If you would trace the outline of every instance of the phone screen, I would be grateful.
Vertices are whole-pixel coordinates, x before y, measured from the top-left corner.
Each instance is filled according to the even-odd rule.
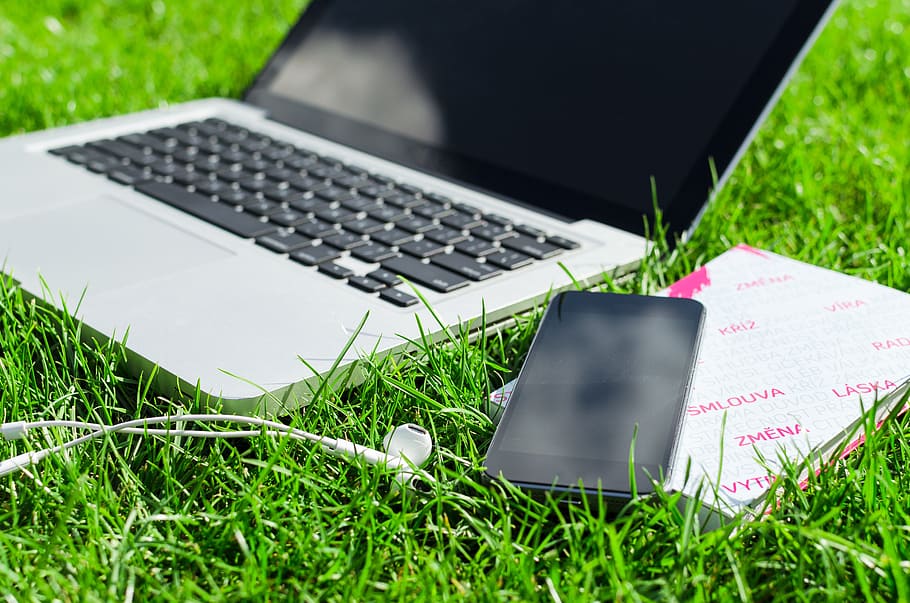
[[[581,479],[584,487],[618,493],[629,492],[629,468],[633,453],[639,491],[650,491],[649,475],[657,479],[666,470],[681,422],[683,408],[694,369],[704,310],[700,303],[692,300],[631,295],[573,292],[558,294],[548,307],[488,453],[487,474],[522,484],[574,488]]]

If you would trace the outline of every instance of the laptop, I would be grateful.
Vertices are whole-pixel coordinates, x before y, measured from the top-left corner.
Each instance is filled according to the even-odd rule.
[[[363,357],[402,353],[417,341],[441,339],[445,326],[493,324],[539,304],[552,292],[631,269],[645,255],[656,206],[671,234],[685,236],[696,224],[714,187],[723,181],[833,7],[829,0],[650,2],[313,0],[241,100],[208,99],[0,140],[0,255],[5,271],[27,292],[79,317],[90,335],[126,341],[131,372],[155,375],[160,392],[201,390],[221,411],[281,415],[305,403],[321,381],[357,383]]]

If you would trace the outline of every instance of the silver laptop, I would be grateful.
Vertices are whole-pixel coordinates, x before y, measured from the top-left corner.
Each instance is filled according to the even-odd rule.
[[[545,2],[314,0],[241,100],[210,99],[0,140],[0,261],[23,289],[81,318],[92,334],[126,340],[135,372],[158,368],[156,386],[166,392],[199,388],[223,411],[277,414],[304,404],[322,378],[356,383],[359,358],[400,352],[422,337],[439,338],[443,325],[493,323],[540,303],[550,292],[630,268],[646,253],[646,223],[652,223],[656,203],[672,235],[684,235],[695,225],[712,188],[712,164],[721,183],[832,6],[830,1],[734,2]]]

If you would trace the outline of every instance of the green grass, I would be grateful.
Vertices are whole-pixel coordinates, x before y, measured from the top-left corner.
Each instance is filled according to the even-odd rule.
[[[349,391],[328,392],[290,420],[299,427],[378,446],[387,426],[414,420],[430,429],[438,446],[428,466],[441,486],[424,500],[390,495],[388,475],[317,454],[310,445],[258,438],[245,445],[121,437],[100,441],[0,481],[0,590],[19,600],[187,600],[271,598],[322,600],[385,599],[638,600],[642,599],[791,600],[910,600],[910,451],[904,422],[892,420],[850,459],[823,472],[804,492],[786,478],[779,484],[780,506],[766,519],[704,533],[671,496],[633,503],[616,519],[597,506],[565,508],[532,500],[512,489],[482,482],[480,469],[493,426],[480,410],[489,391],[514,376],[537,323],[533,316],[504,331],[473,342],[457,331],[449,345],[429,346],[401,362],[378,361],[363,384]],[[907,255],[910,165],[910,2],[847,0],[837,13],[689,243],[671,253],[657,251],[631,279],[613,286],[624,291],[653,292],[740,241],[910,292]],[[265,3],[113,0],[7,2],[0,13],[0,134],[6,135],[212,95],[238,96],[290,25],[304,0]],[[28,300],[8,281],[0,289],[0,419],[94,417],[104,421],[197,408],[195,400],[163,400],[124,370],[123,350],[116,344],[82,343],[79,324]],[[24,450],[22,443],[1,443],[0,458]]]

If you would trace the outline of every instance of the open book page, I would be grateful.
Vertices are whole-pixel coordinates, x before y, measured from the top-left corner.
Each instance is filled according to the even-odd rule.
[[[740,244],[659,294],[697,299],[705,305],[707,314],[697,369],[668,486],[694,496],[703,482],[702,501],[729,512],[736,512],[764,494],[780,466],[780,456],[797,461],[844,438],[844,433],[876,399],[897,391],[910,373],[910,295],[889,288]],[[511,391],[511,382],[490,396],[494,403],[504,404]]]

